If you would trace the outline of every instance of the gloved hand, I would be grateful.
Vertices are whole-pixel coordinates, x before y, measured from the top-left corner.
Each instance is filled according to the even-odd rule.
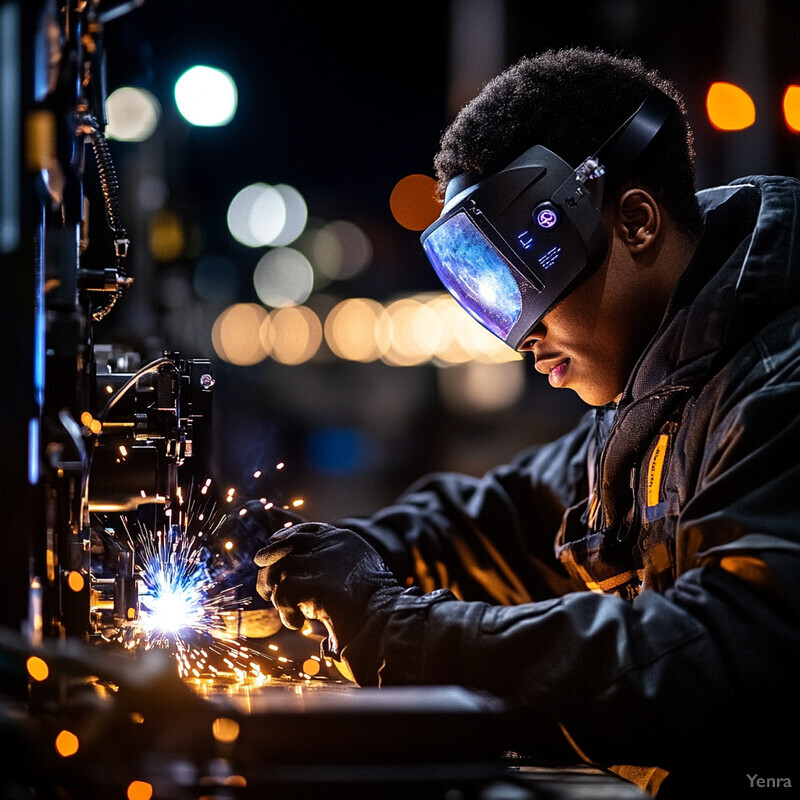
[[[214,583],[213,594],[234,590],[239,599],[252,598],[250,608],[255,609],[271,607],[263,603],[256,592],[256,570],[253,564],[253,555],[267,544],[272,534],[288,525],[294,525],[304,521],[301,517],[291,511],[269,503],[265,504],[255,499],[246,502],[239,508],[230,513],[222,524],[204,544],[203,555],[207,570]]]
[[[257,592],[274,604],[284,625],[293,629],[301,629],[306,618],[322,621],[327,631],[329,652],[338,658],[363,626],[370,614],[390,604],[403,590],[371,545],[354,532],[322,523],[304,523],[279,532],[272,537],[268,546],[258,552],[253,560],[260,569],[257,581]]]

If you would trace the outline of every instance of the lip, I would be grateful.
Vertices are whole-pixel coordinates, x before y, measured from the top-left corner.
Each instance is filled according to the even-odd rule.
[[[560,358],[556,358],[550,359],[536,360],[535,369],[541,373],[548,375],[548,379],[551,386],[557,388],[563,385],[570,365],[570,357]]]

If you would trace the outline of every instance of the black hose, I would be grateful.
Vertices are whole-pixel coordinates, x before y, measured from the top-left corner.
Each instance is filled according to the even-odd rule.
[[[90,119],[92,126],[92,144],[97,164],[102,193],[104,198],[107,221],[118,242],[128,240],[128,234],[122,222],[119,195],[119,183],[107,140],[103,133],[99,130],[95,119]]]
[[[90,136],[97,165],[107,222],[114,235],[116,259],[117,289],[109,293],[104,306],[92,312],[92,318],[97,321],[103,319],[111,310],[119,298],[123,287],[131,282],[126,276],[125,266],[129,242],[128,233],[123,224],[120,208],[120,193],[118,179],[107,140],[95,118],[87,114],[81,121],[83,130]]]

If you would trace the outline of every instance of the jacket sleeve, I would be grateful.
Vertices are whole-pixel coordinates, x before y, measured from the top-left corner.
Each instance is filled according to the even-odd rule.
[[[413,484],[395,503],[368,518],[347,518],[337,523],[359,533],[377,549],[401,584],[418,586],[427,592],[443,587],[451,590],[458,598],[504,604],[516,604],[559,595],[576,588],[554,555],[554,541],[565,509],[587,495],[586,454],[593,416],[589,412],[572,432],[553,442],[525,451],[509,464],[494,469],[478,478],[454,473],[434,473]]]
[[[506,698],[514,708],[523,708],[529,721],[528,744],[535,750],[554,721],[582,753],[595,763],[652,765],[670,770],[689,764],[730,768],[745,781],[744,772],[779,775],[794,768],[794,738],[786,735],[782,720],[791,723],[798,709],[798,676],[800,669],[800,507],[796,492],[800,477],[797,454],[800,443],[800,384],[765,391],[739,405],[730,420],[729,434],[716,442],[707,470],[678,522],[677,536],[711,543],[666,592],[644,591],[633,601],[587,592],[511,607],[462,602],[444,592],[402,597],[387,618],[374,620],[377,632],[362,631],[346,655],[359,682],[390,684],[461,684]],[[359,660],[379,640],[379,670]]]

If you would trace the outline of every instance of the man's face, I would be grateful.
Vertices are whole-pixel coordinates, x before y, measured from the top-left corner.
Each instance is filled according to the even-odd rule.
[[[549,312],[533,330],[521,349],[531,351],[535,358],[537,371],[548,375],[551,387],[572,389],[587,403],[594,406],[602,405],[617,399],[622,392],[634,366],[659,324],[663,310],[648,289],[646,274],[634,264],[626,248],[612,235],[608,256],[601,267]]]

